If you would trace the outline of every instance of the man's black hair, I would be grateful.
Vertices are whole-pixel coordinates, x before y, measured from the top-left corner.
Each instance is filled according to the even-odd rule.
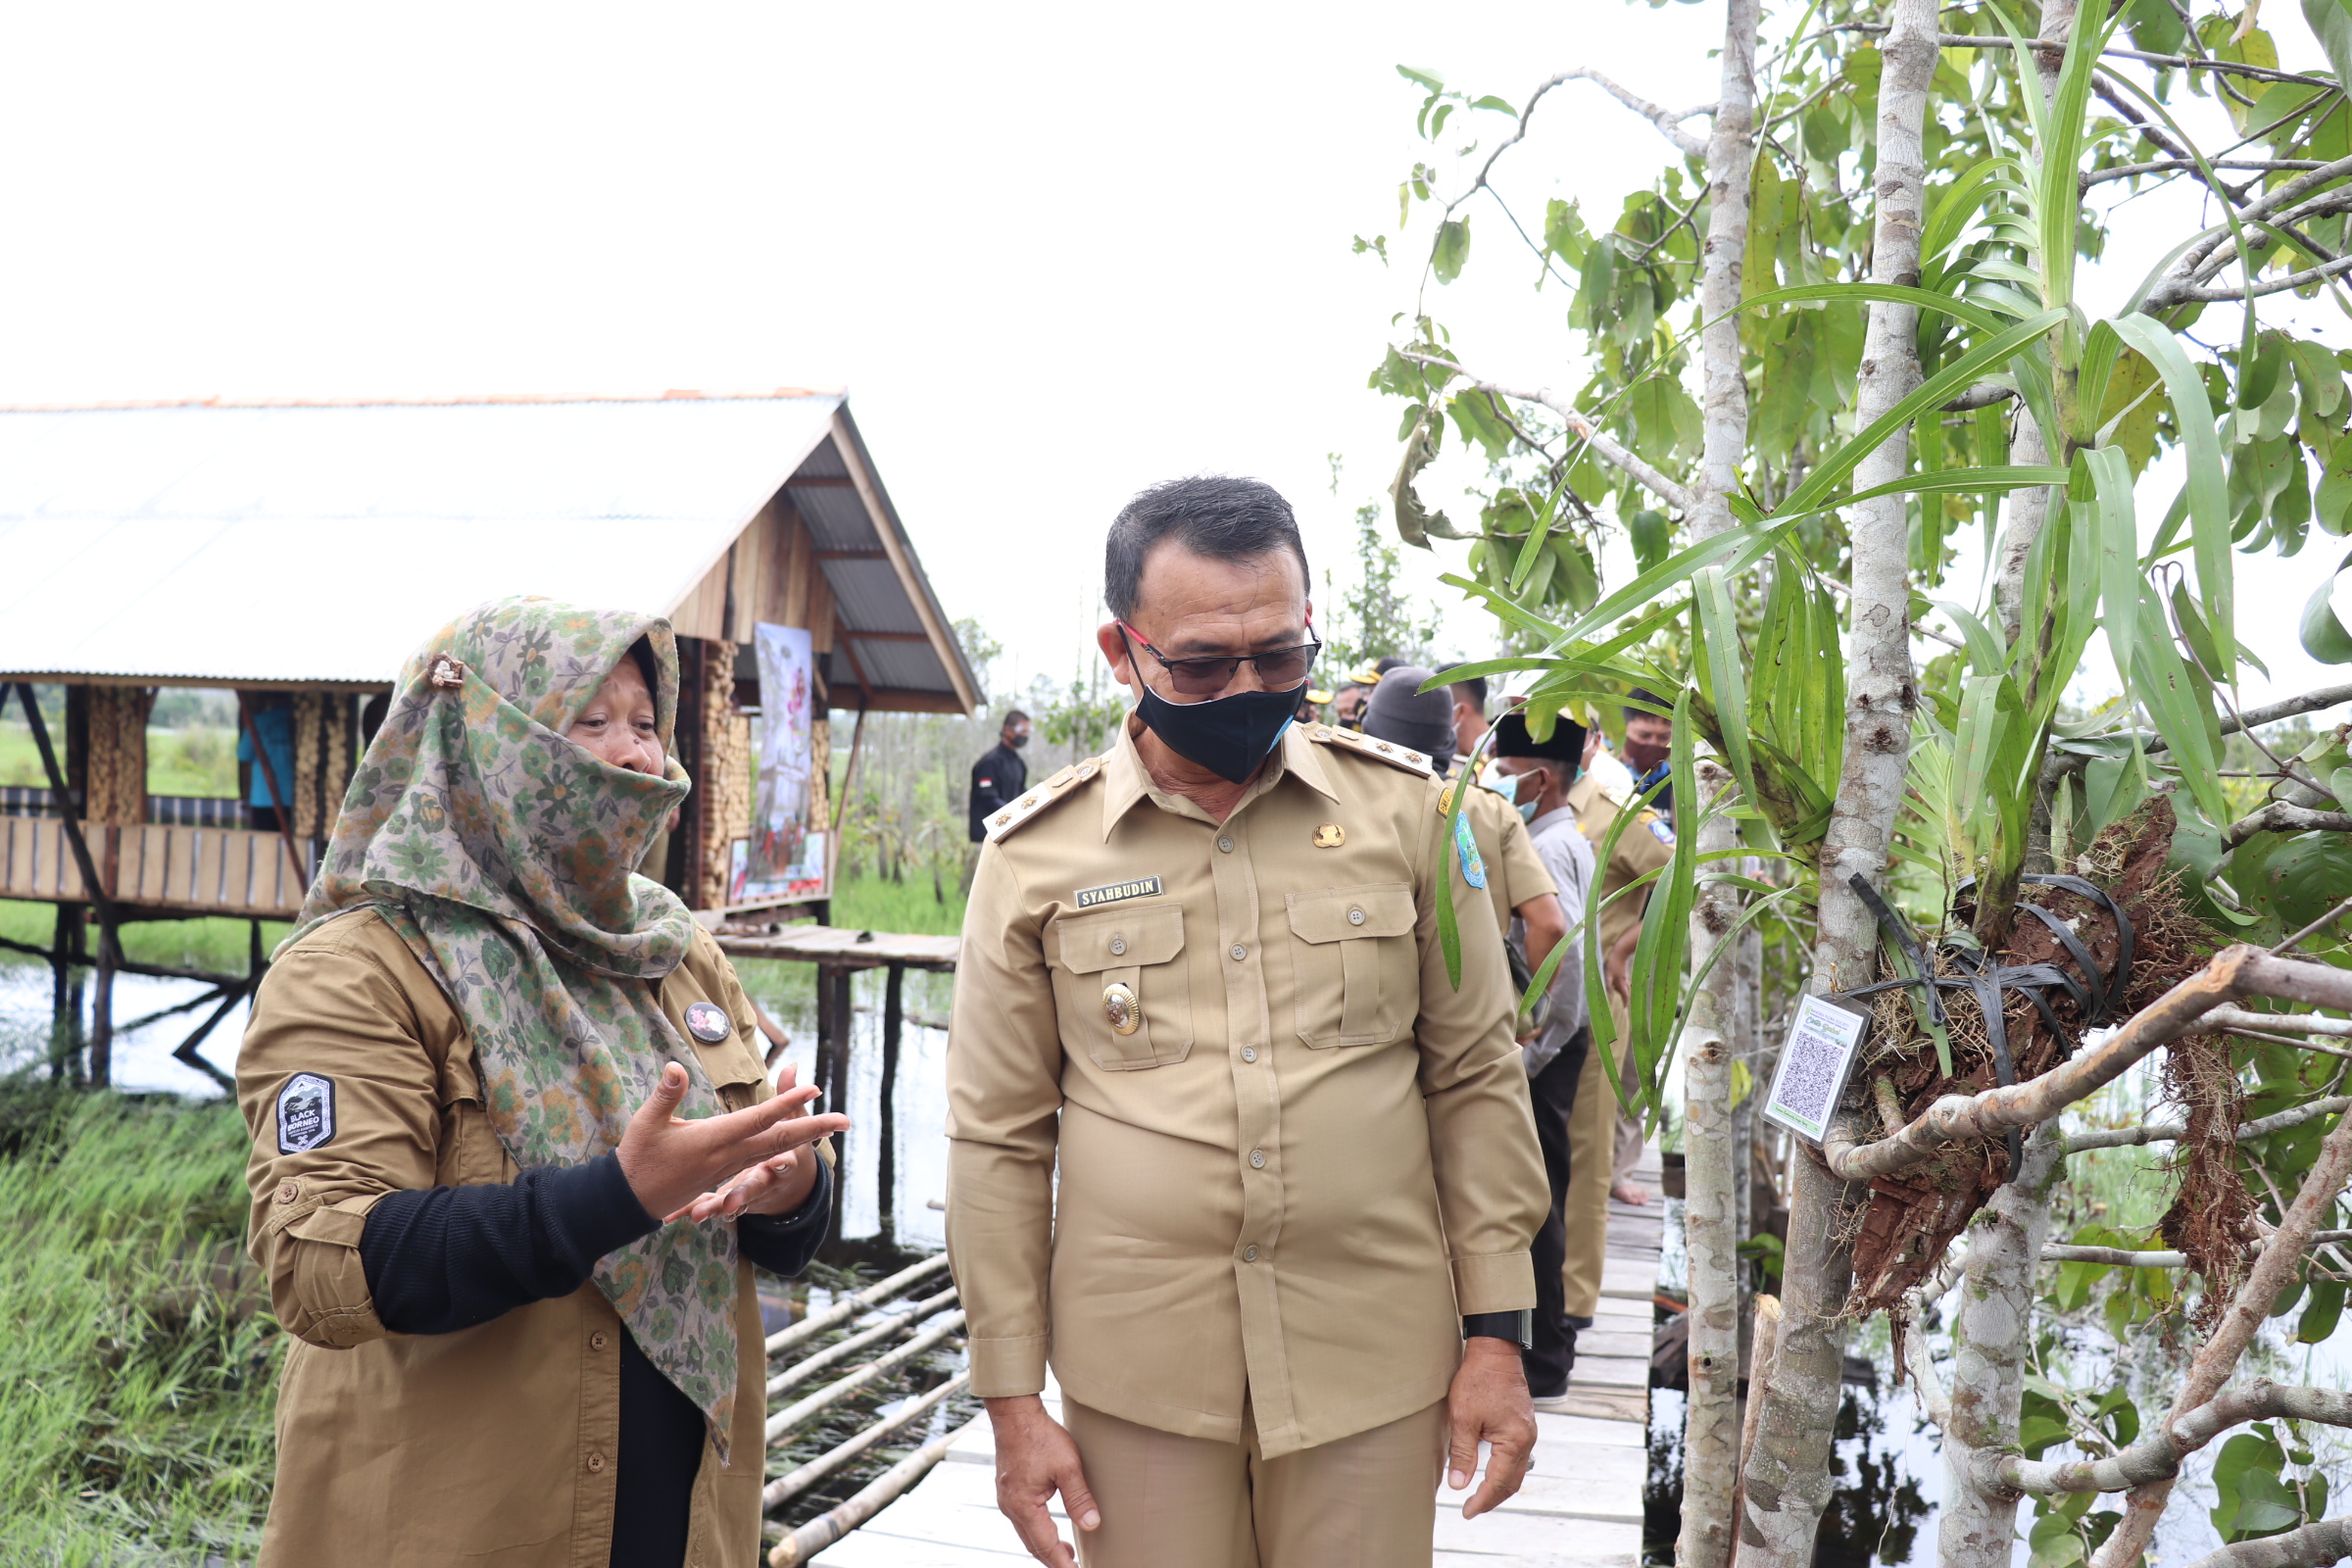
[[[1652,712],[1647,710],[1629,706],[1622,710],[1627,722],[1637,717],[1666,717],[1670,719],[1675,705],[1642,688],[1636,688],[1628,693],[1628,704],[1638,702],[1651,704],[1665,711],[1661,713]]]
[[[1484,716],[1486,711],[1489,691],[1487,678],[1483,676],[1473,676],[1451,683],[1450,690],[1458,700],[1467,701]]]
[[[1405,667],[1409,662],[1399,657],[1394,656],[1385,656],[1377,660],[1374,666],[1376,673],[1384,675],[1396,668]]]
[[[1286,551],[1299,564],[1302,585],[1312,582],[1292,506],[1275,490],[1259,480],[1220,475],[1200,475],[1163,482],[1139,493],[1122,509],[1110,527],[1106,541],[1104,599],[1113,615],[1125,621],[1134,614],[1144,564],[1152,548],[1170,539],[1191,553],[1218,561],[1241,562]]]
[[[1016,708],[1007,710],[1001,724],[1000,728],[1006,728],[1017,722],[1032,722],[1031,717],[1024,711]]]

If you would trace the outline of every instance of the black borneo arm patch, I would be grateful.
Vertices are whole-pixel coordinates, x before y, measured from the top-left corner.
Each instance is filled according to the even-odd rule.
[[[331,1079],[309,1073],[297,1073],[288,1079],[275,1098],[277,1150],[282,1154],[302,1153],[330,1143],[336,1132],[335,1087]]]

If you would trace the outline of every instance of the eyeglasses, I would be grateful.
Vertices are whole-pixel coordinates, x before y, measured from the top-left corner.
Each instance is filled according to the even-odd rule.
[[[1212,698],[1228,690],[1242,664],[1253,664],[1262,686],[1269,690],[1287,690],[1303,682],[1321,649],[1321,641],[1310,638],[1308,642],[1250,656],[1227,656],[1170,659],[1121,621],[1117,622],[1123,638],[1129,641],[1131,658],[1134,645],[1141,645],[1168,672],[1175,692],[1186,697]]]

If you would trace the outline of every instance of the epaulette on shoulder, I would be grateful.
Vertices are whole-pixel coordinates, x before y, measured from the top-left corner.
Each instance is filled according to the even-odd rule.
[[[1622,786],[1611,784],[1597,784],[1596,791],[1604,800],[1621,810],[1629,808],[1637,797]]]
[[[1396,743],[1374,739],[1359,732],[1318,723],[1307,727],[1307,738],[1311,741],[1332,746],[1338,751],[1385,762],[1399,769],[1429,777],[1436,777],[1436,768],[1429,756]]]
[[[1075,787],[1099,776],[1108,756],[1088,760],[1062,769],[1027,791],[1016,801],[1001,808],[986,819],[984,830],[988,843],[1001,841],[1057,804],[1080,792]]]

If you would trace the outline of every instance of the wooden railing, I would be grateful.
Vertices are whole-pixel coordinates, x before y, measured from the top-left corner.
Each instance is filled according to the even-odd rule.
[[[165,825],[112,826],[80,824],[108,898],[123,906],[291,920],[300,910],[306,889],[286,839],[276,832]],[[90,900],[63,820],[56,818],[0,816],[0,898],[59,903],[84,903]]]

